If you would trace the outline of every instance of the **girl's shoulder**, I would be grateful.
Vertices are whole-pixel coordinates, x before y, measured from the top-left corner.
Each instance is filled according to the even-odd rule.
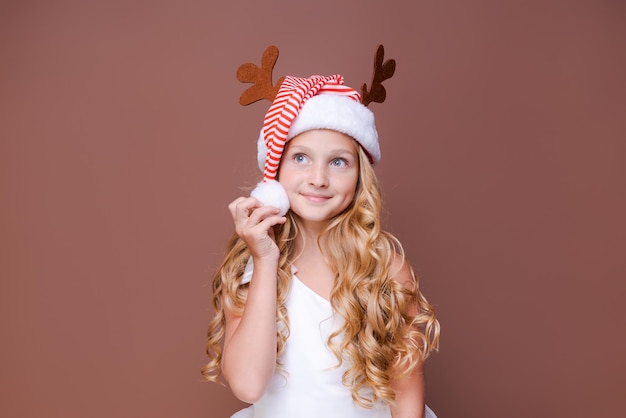
[[[401,284],[408,289],[412,289],[415,282],[415,278],[413,270],[410,264],[407,260],[403,253],[399,252],[394,252],[392,256],[391,265],[391,273],[390,277],[394,280]]]
[[[382,257],[387,259],[388,272],[390,277],[404,286],[405,288],[412,289],[415,283],[415,276],[412,268],[406,257],[403,246],[399,239],[393,234],[384,230],[380,232],[378,244],[379,251],[388,255]]]

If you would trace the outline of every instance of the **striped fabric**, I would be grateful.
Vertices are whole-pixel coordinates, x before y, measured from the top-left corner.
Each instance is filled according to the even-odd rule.
[[[268,151],[266,156],[264,170],[264,181],[275,179],[291,124],[298,114],[307,100],[317,94],[328,93],[346,96],[360,103],[360,94],[348,86],[343,85],[343,77],[339,74],[330,76],[313,76],[309,78],[302,78],[287,76],[283,82],[277,94],[264,119],[263,132],[264,141]]]

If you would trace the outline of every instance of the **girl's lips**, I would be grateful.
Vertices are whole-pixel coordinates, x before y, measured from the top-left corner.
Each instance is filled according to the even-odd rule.
[[[302,196],[306,199],[313,202],[324,202],[330,199],[330,196],[308,193],[303,193]]]

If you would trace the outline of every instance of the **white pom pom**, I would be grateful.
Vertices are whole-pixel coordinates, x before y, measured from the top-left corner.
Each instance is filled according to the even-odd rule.
[[[261,201],[264,205],[276,207],[280,210],[280,216],[284,216],[287,212],[290,206],[287,194],[285,190],[279,182],[275,180],[269,180],[269,181],[258,183],[255,189],[252,191],[251,196]]]

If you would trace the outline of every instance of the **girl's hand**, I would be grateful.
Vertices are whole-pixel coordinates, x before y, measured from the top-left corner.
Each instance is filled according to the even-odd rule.
[[[286,221],[285,217],[278,215],[280,210],[271,206],[265,206],[259,201],[252,197],[240,197],[230,203],[228,207],[234,220],[235,230],[239,237],[243,240],[250,250],[253,259],[257,260],[268,259],[277,260],[279,255],[279,250],[274,240],[273,225],[282,224]]]

